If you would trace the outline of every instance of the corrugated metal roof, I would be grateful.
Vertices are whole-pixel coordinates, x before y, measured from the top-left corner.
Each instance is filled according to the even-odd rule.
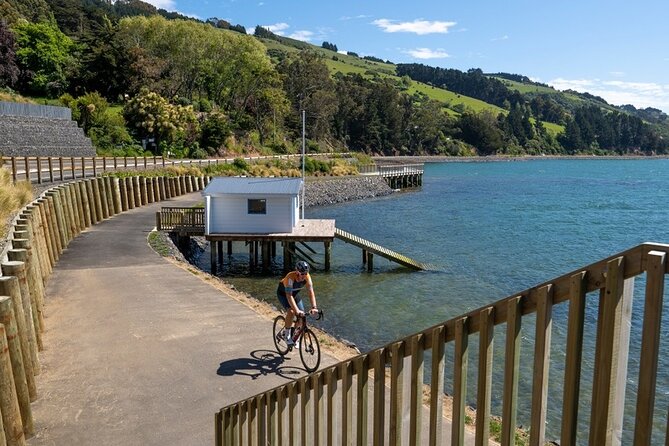
[[[255,195],[298,195],[301,189],[302,179],[298,178],[267,178],[233,177],[214,177],[202,193],[204,196],[209,195],[232,194]]]

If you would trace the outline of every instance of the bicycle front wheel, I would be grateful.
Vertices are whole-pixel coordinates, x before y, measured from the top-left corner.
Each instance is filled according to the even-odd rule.
[[[311,373],[318,369],[320,364],[321,356],[320,348],[318,340],[315,334],[311,329],[307,328],[305,332],[302,335],[299,348],[300,358],[307,372]]]
[[[286,355],[289,351],[289,347],[286,342],[283,336],[283,330],[285,326],[285,320],[284,316],[278,316],[274,319],[273,328],[273,336],[274,344],[278,353],[282,356]]]

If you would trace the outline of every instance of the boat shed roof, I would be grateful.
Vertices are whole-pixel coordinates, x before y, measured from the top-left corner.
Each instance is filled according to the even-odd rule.
[[[301,189],[302,179],[298,178],[272,178],[228,177],[215,177],[203,191],[202,195],[262,195],[298,195]]]

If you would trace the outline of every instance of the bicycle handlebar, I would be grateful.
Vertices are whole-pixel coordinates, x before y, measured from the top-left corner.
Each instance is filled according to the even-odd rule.
[[[299,318],[302,317],[306,318],[308,316],[314,318],[315,320],[319,320],[323,318],[324,316],[323,310],[321,310],[319,309],[317,314],[315,315],[312,314],[308,312],[304,312],[304,314],[300,316],[296,316]]]

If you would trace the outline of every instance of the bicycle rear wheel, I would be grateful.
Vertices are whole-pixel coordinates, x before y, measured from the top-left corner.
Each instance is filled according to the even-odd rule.
[[[274,344],[278,353],[282,356],[286,355],[289,351],[289,347],[286,342],[283,336],[283,330],[285,326],[285,320],[284,316],[278,316],[274,319],[273,328],[273,336]]]
[[[311,329],[307,328],[302,335],[299,348],[300,358],[307,372],[311,373],[318,369],[320,364],[321,356],[320,348],[318,340],[315,334]]]

